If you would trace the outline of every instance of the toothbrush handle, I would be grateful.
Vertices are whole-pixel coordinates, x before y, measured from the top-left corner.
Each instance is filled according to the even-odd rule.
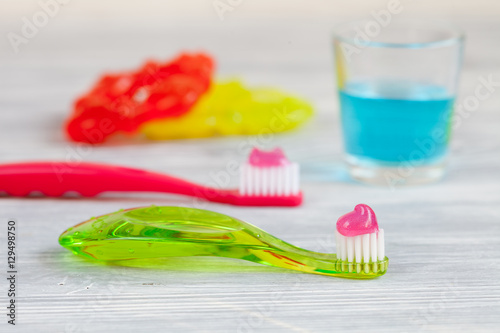
[[[179,194],[202,198],[219,202],[230,202],[235,195],[232,191],[216,189],[202,186],[170,176],[138,169],[110,165],[89,163],[78,163],[74,165],[64,162],[32,162],[28,163],[21,163],[0,165],[0,190],[12,196],[25,196],[34,191],[38,191],[48,196],[61,196],[67,192],[76,192],[82,195],[91,197],[106,191],[124,191],[159,192]]]

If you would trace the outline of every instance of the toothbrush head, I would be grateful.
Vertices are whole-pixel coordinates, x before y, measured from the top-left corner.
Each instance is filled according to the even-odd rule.
[[[270,151],[264,151],[254,148],[251,152],[248,161],[240,167],[240,183],[238,191],[239,195],[238,204],[245,205],[272,206],[297,206],[301,204],[302,200],[302,195],[299,185],[300,181],[299,168],[299,164],[288,161],[281,148],[276,148]]]
[[[379,229],[375,213],[368,205],[362,204],[357,204],[353,211],[340,217],[337,222],[336,238],[337,244],[337,266],[339,266],[341,271],[357,273],[370,273],[385,272],[387,269],[388,260],[385,256],[384,235],[383,229]]]

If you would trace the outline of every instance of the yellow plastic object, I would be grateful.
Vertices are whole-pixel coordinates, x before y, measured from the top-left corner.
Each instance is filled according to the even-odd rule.
[[[273,88],[267,88],[249,89],[245,87],[238,81],[231,81],[223,83],[215,83],[210,89],[189,112],[179,117],[171,117],[166,119],[149,121],[141,126],[140,131],[145,134],[148,139],[160,140],[232,135],[250,135],[276,133],[293,129],[306,122],[313,115],[313,108],[308,102]]]

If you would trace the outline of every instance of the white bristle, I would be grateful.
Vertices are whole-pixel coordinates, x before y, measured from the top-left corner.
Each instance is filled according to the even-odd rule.
[[[347,250],[346,237],[342,235],[340,235],[341,240],[340,243],[341,247],[341,251],[340,256],[341,260],[346,261],[347,261]]]
[[[253,194],[256,195],[260,195],[262,185],[261,170],[260,168],[253,168],[252,166],[251,171],[252,169],[252,175],[253,191],[254,189]]]
[[[354,241],[353,237],[346,237],[347,251],[347,261],[350,262],[354,262]]]
[[[247,187],[247,182],[248,174],[246,171],[246,165],[241,165],[240,168],[239,190],[239,191],[241,195],[246,195],[248,190]]]
[[[278,172],[277,168],[273,167],[274,168],[270,168],[269,172],[269,176],[268,180],[269,184],[268,193],[269,196],[275,196],[277,191],[276,180],[277,175],[278,177]]]
[[[341,258],[341,256],[340,249],[341,251],[340,242],[340,236],[341,236],[339,232],[336,229],[335,234],[335,238],[337,246],[337,258]]]
[[[384,259],[385,257],[384,238],[384,233],[383,229],[380,229],[378,235],[378,260],[380,261]]]
[[[283,167],[283,177],[282,175],[284,182],[284,194],[285,196],[289,196],[291,192],[291,185],[289,179],[290,181],[291,175],[291,170],[289,165]]]
[[[283,172],[280,168],[276,168],[275,176],[276,178],[276,195],[280,196],[284,194],[284,185],[285,181],[282,176]]]
[[[370,254],[372,262],[373,262],[377,261],[378,257],[377,256],[377,247],[378,249],[377,241],[377,237],[376,233],[371,233],[370,236]]]
[[[362,261],[362,245],[361,240],[362,236],[355,236],[354,239],[354,249],[355,259],[356,263],[361,263]]]
[[[350,263],[367,263],[371,262],[373,263],[384,260],[385,256],[384,237],[384,232],[382,228],[378,232],[351,237],[344,236],[337,231],[336,230],[337,253],[337,258],[343,261],[346,261]]]
[[[269,192],[270,182],[270,176],[271,168],[270,168],[266,170],[260,170],[261,180],[262,181],[261,186],[261,192],[260,194],[264,196],[267,196]]]
[[[300,191],[300,184],[299,165],[296,163],[290,163],[284,166],[274,167],[260,167],[247,164],[240,166],[240,177],[239,192],[241,195],[252,196],[292,196],[299,195]]]
[[[364,234],[366,235],[362,235],[363,251],[363,260],[366,264],[367,263],[370,261],[370,235],[368,234]]]

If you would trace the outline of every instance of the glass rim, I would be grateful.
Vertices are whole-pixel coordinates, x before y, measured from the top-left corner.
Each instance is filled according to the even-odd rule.
[[[338,25],[334,28],[333,33],[334,39],[356,46],[368,47],[391,48],[404,48],[409,49],[432,48],[449,46],[462,43],[465,38],[465,34],[463,30],[454,24],[442,21],[420,20],[413,20],[415,19],[394,22],[399,25],[403,24],[406,30],[415,29],[417,28],[410,23],[414,23],[427,26],[431,23],[435,27],[439,27],[439,31],[447,31],[451,33],[449,37],[427,42],[385,42],[370,40],[359,41],[354,37],[348,37],[342,34],[342,31],[348,28],[352,29],[357,26],[355,25],[366,24],[371,21],[376,22],[375,20],[364,19],[366,20],[362,20],[348,21]],[[388,28],[382,26],[381,29]]]

